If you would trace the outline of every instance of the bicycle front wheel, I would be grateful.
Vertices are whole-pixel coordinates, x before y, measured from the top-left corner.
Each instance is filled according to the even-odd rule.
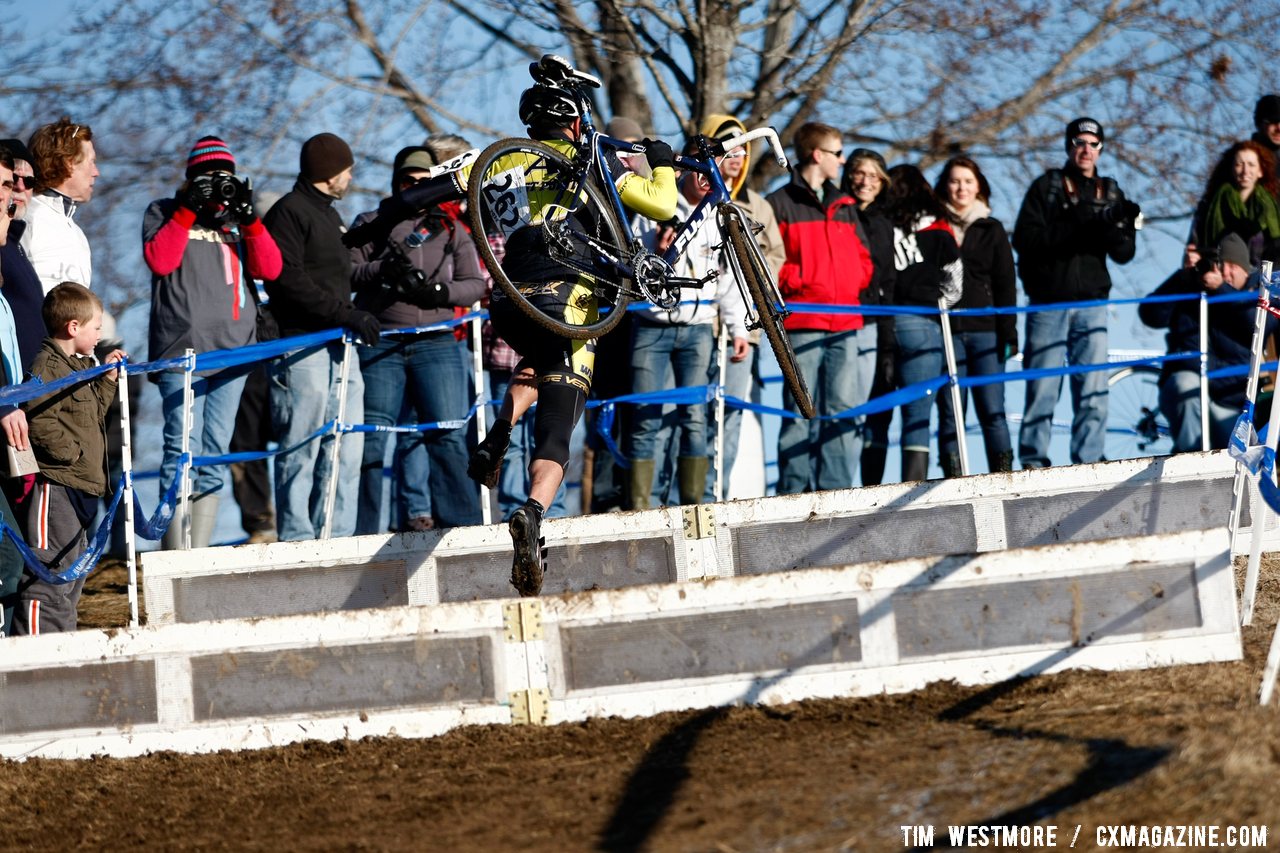
[[[528,139],[506,139],[492,144],[481,153],[468,172],[468,214],[477,251],[497,286],[531,319],[560,336],[580,340],[596,338],[612,330],[621,320],[630,297],[625,234],[597,180],[562,152],[546,144]],[[571,285],[564,300],[547,299],[551,286],[562,281]]]
[[[727,202],[717,208],[717,219],[729,249],[728,257],[734,273],[745,286],[758,314],[760,324],[773,351],[798,412],[806,419],[814,417],[815,411],[811,396],[799,368],[794,350],[784,326],[785,306],[776,285],[774,276],[747,225],[744,213],[736,206]]]
[[[1159,390],[1160,368],[1148,365],[1120,367],[1108,376],[1108,414],[1106,428],[1106,459],[1113,460],[1172,454],[1173,445],[1170,427],[1159,406]]]

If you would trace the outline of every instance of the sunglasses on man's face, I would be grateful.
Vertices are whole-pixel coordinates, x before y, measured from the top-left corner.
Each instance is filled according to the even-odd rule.
[[[1079,148],[1089,147],[1096,151],[1101,149],[1103,142],[1096,140],[1090,140],[1080,137],[1072,139],[1072,147]]]
[[[27,189],[34,188],[34,177],[32,176],[20,175],[15,172],[14,177],[15,185],[20,183]]]

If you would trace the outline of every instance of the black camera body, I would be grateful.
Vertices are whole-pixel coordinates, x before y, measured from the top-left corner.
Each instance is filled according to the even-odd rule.
[[[1202,276],[1215,269],[1221,266],[1222,260],[1221,250],[1216,247],[1201,254],[1200,258],[1195,262],[1194,269],[1197,274]]]
[[[225,203],[229,206],[241,201],[251,200],[251,185],[247,178],[241,178],[231,174],[220,172],[215,172],[207,175],[212,191],[211,200]]]

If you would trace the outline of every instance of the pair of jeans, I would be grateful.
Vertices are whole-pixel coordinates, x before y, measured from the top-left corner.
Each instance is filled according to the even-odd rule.
[[[995,464],[995,455],[1012,450],[1005,408],[1004,383],[993,383],[972,387],[972,394],[983,436],[989,467]],[[1004,372],[1004,366],[997,351],[997,338],[994,331],[963,331],[952,333],[958,376],[992,376]],[[951,392],[948,386],[939,391],[940,450],[944,454],[958,454],[958,445],[951,403]],[[963,411],[967,413],[969,388],[961,387],[960,392]]]
[[[315,539],[321,535],[324,524],[325,500],[330,481],[336,477],[337,489],[331,528],[332,537],[349,536],[355,532],[358,487],[364,434],[355,432],[342,434],[337,471],[331,465],[331,449],[337,437],[330,432],[317,439],[305,441],[323,425],[337,418],[340,395],[346,395],[345,423],[363,424],[363,382],[358,358],[352,352],[345,389],[341,381],[344,344],[335,342],[303,350],[275,359],[269,366],[269,401],[273,429],[282,452],[275,457],[275,496],[279,540],[288,541]]]
[[[937,319],[929,316],[905,314],[895,317],[895,337],[897,345],[897,385],[902,388],[941,376],[946,371],[941,326]],[[902,421],[901,448],[905,451],[928,452],[930,447],[931,417],[935,396],[932,392],[901,405]],[[945,386],[941,393],[946,393]]]
[[[1198,371],[1188,370],[1175,370],[1161,381],[1159,389],[1159,406],[1169,423],[1176,452],[1193,452],[1202,450],[1200,379]],[[1227,447],[1236,421],[1240,414],[1239,410],[1217,403],[1210,396],[1209,403],[1210,449],[1222,449]]]
[[[415,424],[465,420],[468,413],[468,369],[461,345],[450,332],[385,337],[376,345],[359,347],[364,387],[364,421],[371,425],[396,426],[408,399],[411,418]],[[482,520],[478,488],[466,474],[469,454],[465,426],[452,429],[434,430],[421,436],[428,460],[428,483],[435,526],[443,528],[480,524]],[[377,533],[386,529],[382,520],[384,470],[389,432],[365,433],[360,478],[360,496],[356,533],[363,534]],[[397,468],[397,477],[405,473]]]
[[[394,438],[394,448],[392,452],[392,469],[396,475],[391,478],[391,517],[388,521],[389,526],[396,530],[406,530],[411,519],[434,516],[430,490],[430,463],[424,437],[417,434],[397,433]],[[408,423],[417,422],[410,401],[406,399],[397,423]]]
[[[675,387],[706,385],[708,367],[714,347],[714,335],[710,324],[682,325],[667,325],[636,321],[633,332],[632,365],[633,393],[650,393],[668,388],[666,377],[668,365],[674,369]],[[629,454],[631,459],[655,459],[657,435],[662,425],[662,403],[636,406],[636,417],[632,428]],[[679,456],[688,457],[706,456],[706,403],[678,406],[677,423],[680,428]]]
[[[724,350],[725,368],[724,395],[750,402],[752,389],[755,380],[754,371],[759,345],[750,344],[746,357],[737,363],[731,361],[732,343],[727,340]],[[724,408],[723,441],[723,460],[721,464],[722,492],[727,493],[729,476],[736,459],[742,423],[742,410],[726,404]],[[724,499],[724,494],[717,495],[715,491],[715,444],[719,427],[713,416],[708,419],[707,440],[708,454],[713,460],[708,472],[708,479],[703,502],[715,502]],[[708,384],[718,384],[720,380],[718,360],[713,359],[708,372]]]
[[[817,415],[834,415],[867,403],[875,369],[876,331],[873,324],[858,330],[835,332],[823,330],[789,330],[788,335],[795,353],[799,372],[812,395]],[[778,441],[778,494],[792,494],[810,491],[848,488],[852,487],[861,456],[865,416],[809,422],[799,417],[785,419],[780,429]],[[797,411],[795,399],[784,386],[783,405],[789,411]]]
[[[240,398],[234,429],[229,447],[232,452],[265,451],[272,438],[269,408],[269,386],[266,364],[259,363],[252,366]],[[242,530],[249,535],[266,530],[275,531],[276,526],[267,459],[248,462],[234,463],[230,466],[234,497],[240,509]]]
[[[500,472],[497,493],[498,507],[502,518],[506,519],[528,500],[530,485],[529,465],[533,458],[535,414],[530,411],[512,426],[510,439]],[[490,399],[501,401],[504,397],[512,375],[512,371],[491,369],[489,373]],[[565,501],[567,482],[562,482],[551,505],[547,509],[545,517],[556,518],[566,517],[568,513]],[[601,450],[603,454],[608,457],[608,450]]]
[[[1028,314],[1023,370],[1056,369],[1068,365],[1094,365],[1107,363],[1107,306],[1096,306]],[[1070,375],[1073,415],[1070,454],[1072,463],[1095,463],[1104,459],[1108,395],[1108,370],[1098,370]],[[1027,381],[1025,414],[1019,436],[1019,457],[1024,468],[1048,467],[1051,463],[1048,454],[1053,415],[1061,392],[1062,374]]]
[[[217,456],[226,454],[230,447],[242,394],[250,367],[233,367],[205,376],[192,376],[194,400],[191,435],[189,445],[192,456]],[[185,373],[167,371],[153,374],[161,395],[163,456],[160,468],[160,491],[161,497],[173,481],[181,452],[184,423],[183,389]],[[200,466],[194,470],[191,492],[193,498],[204,495],[218,495],[227,479],[227,466]]]

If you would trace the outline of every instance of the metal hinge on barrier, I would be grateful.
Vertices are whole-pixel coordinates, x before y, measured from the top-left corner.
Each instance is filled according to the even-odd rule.
[[[530,690],[514,691],[508,694],[513,724],[547,725],[549,718],[549,691],[545,688],[535,688]]]
[[[503,605],[503,613],[504,635],[507,642],[516,643],[543,639],[542,607],[541,602],[535,599],[524,599]]]
[[[694,505],[683,507],[684,538],[692,540],[710,538],[714,538],[715,534],[714,527],[714,510],[712,505]]]

